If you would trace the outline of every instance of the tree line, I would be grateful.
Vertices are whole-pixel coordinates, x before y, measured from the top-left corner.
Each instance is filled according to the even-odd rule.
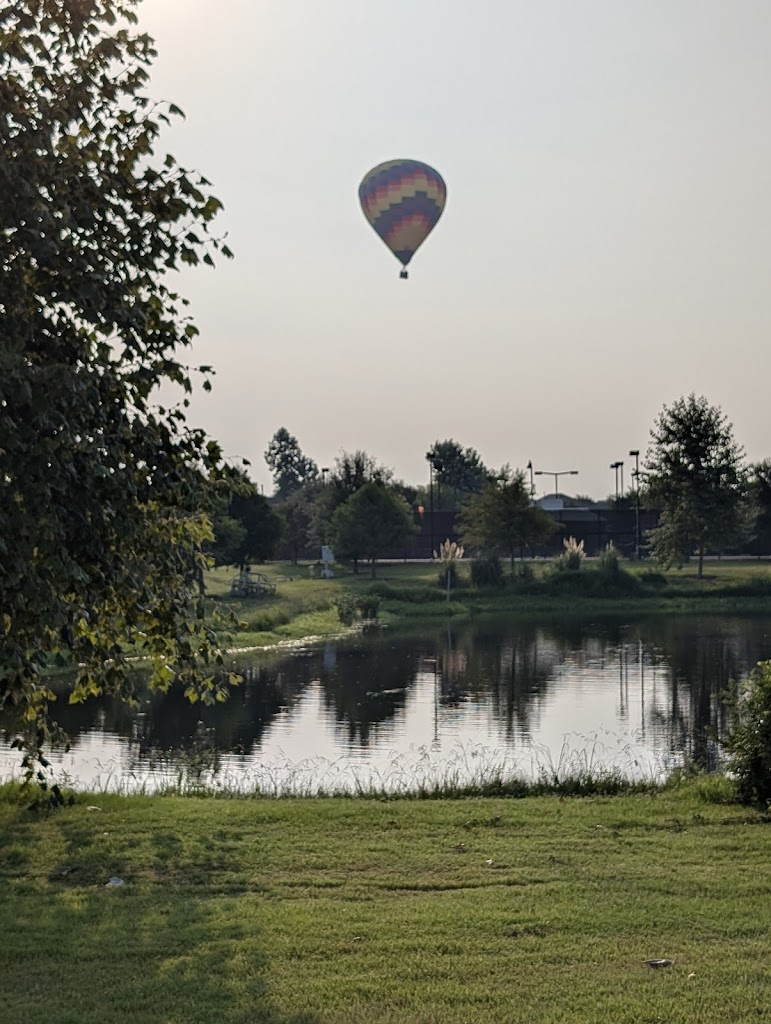
[[[227,513],[213,523],[217,539],[211,550],[219,563],[269,559],[281,550],[296,562],[301,552],[331,543],[340,558],[352,561],[355,572],[362,557],[374,564],[384,552],[407,544],[429,502],[440,501],[458,509],[457,534],[467,550],[477,554],[503,554],[511,561],[543,544],[557,527],[552,518],[533,502],[525,471],[505,466],[496,472],[485,466],[478,452],[451,439],[435,441],[426,455],[431,468],[431,485],[411,486],[394,479],[393,472],[364,451],[342,452],[331,469],[321,474],[316,463],[303,453],[297,439],[284,426],[274,434],[264,456],[273,476],[275,491],[271,501],[261,497],[251,484],[251,498],[236,497]],[[664,407],[651,430],[650,441],[637,482],[641,505],[657,512],[658,524],[643,537],[650,555],[663,566],[681,566],[696,557],[700,577],[706,554],[723,552],[758,536],[771,541],[771,459],[748,465],[725,414],[704,397],[692,394]],[[229,545],[227,537],[241,536],[240,546]]]

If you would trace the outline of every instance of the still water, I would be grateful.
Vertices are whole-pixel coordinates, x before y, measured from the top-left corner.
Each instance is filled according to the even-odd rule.
[[[299,650],[242,656],[236,665],[246,678],[227,703],[211,708],[190,705],[179,692],[146,695],[138,708],[105,699],[70,706],[60,697],[59,719],[71,737],[72,749],[51,759],[78,786],[130,790],[181,780],[279,793],[378,785],[404,791],[442,778],[475,779],[502,767],[532,777],[544,768],[567,772],[579,765],[617,767],[629,775],[660,775],[688,758],[708,766],[716,764],[715,736],[725,724],[720,695],[731,679],[742,677],[760,660],[771,658],[771,625],[767,618],[679,617],[540,621],[494,618],[424,627],[414,634],[377,629],[351,639],[331,641]],[[0,752],[0,775],[13,774],[19,755],[6,748]]]

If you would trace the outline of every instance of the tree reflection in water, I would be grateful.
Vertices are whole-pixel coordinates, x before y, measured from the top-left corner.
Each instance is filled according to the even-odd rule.
[[[260,759],[280,722],[283,734],[302,721],[309,758],[314,754],[314,729],[319,733],[330,726],[339,756],[355,751],[371,753],[384,743],[396,746],[419,718],[425,731],[417,741],[437,751],[442,733],[462,720],[487,723],[479,742],[509,746],[536,736],[555,706],[569,710],[582,697],[603,691],[608,721],[596,722],[597,728],[638,729],[645,744],[665,759],[685,756],[710,767],[716,760],[715,736],[725,725],[720,695],[733,677],[741,677],[761,659],[771,658],[771,646],[764,618],[729,618],[713,616],[653,616],[634,620],[518,620],[508,617],[429,625],[416,635],[377,630],[349,641],[337,641],[299,652],[251,656],[238,666],[246,679],[226,703],[210,707],[189,704],[180,690],[151,694],[144,692],[141,673],[137,673],[137,707],[104,698],[79,705],[67,704],[65,683],[57,681],[59,719],[76,747],[87,736],[91,748],[99,736],[119,737],[131,765],[144,766],[162,753],[194,749],[203,729],[217,751],[245,758]],[[319,701],[315,719],[306,712]]]

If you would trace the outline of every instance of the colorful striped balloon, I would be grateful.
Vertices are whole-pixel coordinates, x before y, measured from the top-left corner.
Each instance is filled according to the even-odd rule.
[[[440,218],[446,201],[446,185],[440,174],[429,166],[419,161],[402,159],[384,162],[367,172],[359,188],[359,197],[364,214],[376,232],[405,268]],[[406,278],[408,272],[403,269],[400,276]]]

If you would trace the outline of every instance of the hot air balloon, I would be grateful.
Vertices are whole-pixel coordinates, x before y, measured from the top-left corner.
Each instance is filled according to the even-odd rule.
[[[365,216],[374,229],[403,266],[399,277],[408,278],[407,266],[414,254],[433,229],[442,214],[446,199],[446,184],[438,172],[426,164],[415,160],[399,159],[381,163],[366,174],[359,187],[359,198]]]

